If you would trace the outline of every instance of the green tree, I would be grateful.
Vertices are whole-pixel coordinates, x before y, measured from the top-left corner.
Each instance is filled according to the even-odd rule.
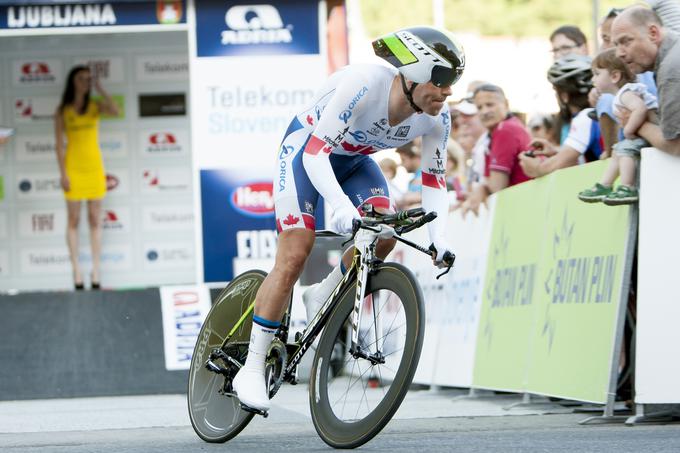
[[[561,25],[570,24],[579,26],[592,42],[592,0],[571,0],[567,1],[545,0],[444,0],[445,18],[444,23],[449,30],[463,32],[476,32],[486,36],[509,36],[516,37],[543,36],[547,38],[554,29]],[[433,23],[432,1],[426,0],[360,0],[364,25],[369,36],[375,37],[402,27]],[[623,3],[610,0],[600,0],[600,16],[604,15],[611,7],[629,5],[628,1]]]

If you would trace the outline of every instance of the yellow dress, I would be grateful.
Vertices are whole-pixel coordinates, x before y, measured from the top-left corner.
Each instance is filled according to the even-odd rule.
[[[65,193],[65,198],[72,201],[87,199],[102,199],[106,193],[106,179],[98,137],[98,132],[100,112],[96,102],[90,101],[85,114],[79,115],[72,106],[65,107],[63,111],[65,130],[67,145],[65,155],[65,169],[70,182],[70,190]]]

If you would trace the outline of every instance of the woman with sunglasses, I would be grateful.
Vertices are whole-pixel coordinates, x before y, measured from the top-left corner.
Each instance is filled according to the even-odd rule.
[[[256,296],[254,319],[246,364],[232,382],[242,404],[263,411],[270,409],[264,378],[264,363],[269,345],[285,311],[292,287],[299,276],[314,243],[316,222],[315,212],[320,195],[332,212],[330,227],[341,234],[351,232],[353,219],[359,218],[362,205],[369,204],[381,212],[392,212],[389,187],[378,165],[369,155],[380,150],[401,147],[422,136],[422,204],[426,211],[437,211],[438,219],[428,224],[430,237],[435,250],[432,255],[435,264],[440,264],[445,252],[450,249],[443,238],[448,210],[448,200],[445,177],[447,162],[446,150],[451,121],[446,101],[451,92],[451,85],[461,77],[465,64],[464,52],[450,32],[430,27],[413,27],[391,33],[372,42],[375,53],[391,65],[350,65],[332,74],[309,104],[293,118],[279,148],[274,181],[274,201],[279,237],[274,267],[262,284]],[[319,284],[311,287],[303,296],[308,313],[314,315],[340,281],[344,270],[350,267],[352,254],[350,249],[337,267]],[[376,254],[384,258],[394,246],[394,238],[378,242]]]

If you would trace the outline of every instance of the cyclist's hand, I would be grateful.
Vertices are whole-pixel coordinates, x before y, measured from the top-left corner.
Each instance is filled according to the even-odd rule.
[[[332,230],[340,234],[347,234],[352,232],[353,227],[352,223],[354,219],[361,219],[361,218],[356,208],[347,198],[346,202],[335,208],[330,221]]]
[[[430,246],[430,249],[432,253],[432,258],[434,263],[437,267],[442,268],[447,267],[447,264],[443,262],[444,256],[448,251],[451,255],[451,248],[446,241],[442,238],[435,238]]]

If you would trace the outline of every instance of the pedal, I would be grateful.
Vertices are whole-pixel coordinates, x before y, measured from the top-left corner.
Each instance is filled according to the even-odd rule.
[[[254,413],[254,414],[263,416],[265,418],[269,417],[268,416],[268,411],[265,411],[254,408],[247,406],[242,403],[240,403],[240,408],[245,411],[250,413]]]

